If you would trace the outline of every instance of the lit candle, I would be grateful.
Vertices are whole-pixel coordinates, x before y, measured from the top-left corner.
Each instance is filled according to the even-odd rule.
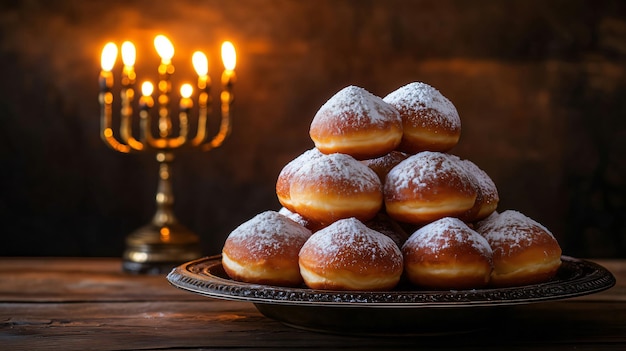
[[[179,137],[183,138],[187,138],[188,126],[188,115],[190,110],[193,105],[191,98],[190,98],[193,92],[193,87],[189,84],[183,84],[180,89],[181,98],[180,103],[179,121],[180,125],[180,133]]]
[[[234,71],[236,66],[236,52],[234,46],[231,42],[227,41],[222,44],[221,50],[222,58],[225,69],[222,76],[222,83],[224,87],[230,89],[236,80],[236,76]]]
[[[122,75],[122,85],[129,86],[134,84],[136,76],[134,70],[134,66],[136,58],[136,51],[135,47],[132,42],[126,41],[121,46],[122,61],[124,65]]]
[[[131,129],[132,103],[134,99],[134,90],[135,76],[134,67],[136,56],[135,46],[130,41],[125,41],[121,47],[121,53],[123,65],[122,76],[121,80],[122,88],[120,93],[121,97],[121,111],[120,134],[122,140],[130,145],[134,148],[141,148],[132,135]]]
[[[163,64],[170,64],[172,58],[174,54],[174,48],[171,42],[168,38],[163,35],[157,35],[154,40],[154,44],[158,54],[161,59]]]
[[[116,61],[118,52],[117,46],[113,43],[109,41],[104,47],[102,51],[101,58],[101,62],[100,85],[101,91],[105,92],[110,90],[113,84],[113,79],[112,70]]]
[[[154,101],[152,95],[154,88],[152,83],[148,81],[144,81],[141,86],[142,95],[139,101],[139,106],[140,110],[139,114],[140,118],[140,129],[141,135],[140,137],[142,141],[150,140],[150,129],[149,110],[154,106]]]
[[[199,51],[195,51],[192,57],[193,66],[198,76],[198,88],[201,90],[206,89],[209,78],[208,75],[208,60],[205,54]]]
[[[198,97],[198,130],[196,136],[192,142],[194,145],[198,145],[202,143],[206,137],[206,125],[208,112],[210,105],[210,96],[209,92],[210,88],[210,78],[208,75],[208,60],[205,54],[197,50],[192,57],[193,66],[198,76],[198,81],[197,83],[199,92]]]
[[[157,52],[161,59],[161,63],[158,68],[159,76],[158,89],[160,94],[158,98],[159,108],[159,133],[161,137],[168,137],[172,128],[172,124],[169,115],[169,93],[171,89],[170,75],[174,72],[174,67],[171,63],[171,60],[174,54],[174,47],[167,37],[159,35],[154,38],[154,45]]]
[[[110,42],[104,46],[101,56],[101,67],[103,71],[110,72],[114,66],[117,56],[118,51],[117,47],[114,43]]]
[[[144,81],[146,82],[143,82],[141,87],[142,95],[139,102],[140,108],[142,110],[149,111],[149,109],[153,106],[154,102],[152,96],[151,96],[153,92],[154,88],[152,83],[148,81]]]
[[[232,43],[227,41],[222,44],[221,50],[222,58],[225,70],[222,75],[222,80],[223,90],[220,95],[221,101],[222,118],[227,118],[230,112],[230,106],[234,99],[232,88],[236,80],[236,76],[234,70],[236,66],[236,54],[235,49]]]
[[[182,99],[181,97],[180,104],[180,108],[188,111],[193,105],[193,103],[191,99],[190,98],[193,93],[193,87],[189,84],[186,83],[181,86],[180,92]]]

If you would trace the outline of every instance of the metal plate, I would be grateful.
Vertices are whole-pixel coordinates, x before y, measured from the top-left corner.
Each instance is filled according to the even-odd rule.
[[[563,263],[555,278],[545,283],[509,288],[433,291],[415,290],[412,286],[402,285],[392,291],[377,292],[359,291],[335,291],[315,290],[304,287],[292,288],[243,283],[230,279],[223,270],[220,256],[212,256],[185,263],[172,270],[166,278],[176,287],[209,297],[252,302],[262,314],[294,327],[318,331],[347,334],[431,334],[463,332],[485,327],[510,306],[556,300],[596,293],[611,288],[615,283],[615,279],[611,273],[601,266],[589,261],[563,256]]]

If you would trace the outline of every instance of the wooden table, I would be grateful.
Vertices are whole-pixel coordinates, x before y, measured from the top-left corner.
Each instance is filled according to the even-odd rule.
[[[357,337],[310,332],[289,327],[261,315],[251,303],[220,300],[197,295],[172,287],[164,276],[141,276],[125,274],[121,270],[121,263],[118,259],[28,258],[0,258],[0,350],[182,350],[205,349],[356,349],[500,350],[504,349],[585,350],[626,350],[626,260],[595,260],[615,274],[618,283],[612,289],[592,295],[555,302],[547,302],[515,307],[514,314],[491,329],[466,334],[429,336],[393,337]]]

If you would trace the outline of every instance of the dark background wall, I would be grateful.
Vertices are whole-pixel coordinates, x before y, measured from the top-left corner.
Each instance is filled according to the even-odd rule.
[[[133,40],[138,47],[138,78],[155,80],[157,59],[150,42],[157,33],[167,34],[175,46],[176,79],[194,80],[189,61],[193,50],[202,49],[209,53],[212,79],[219,80],[219,44],[232,39],[238,50],[238,76],[233,133],[222,148],[206,153],[191,152],[178,155],[173,172],[177,214],[181,222],[201,235],[205,254],[218,253],[229,231],[261,211],[279,208],[274,191],[275,180],[283,165],[313,145],[308,136],[308,126],[317,109],[338,90],[353,83],[382,96],[408,82],[423,81],[436,87],[456,105],[463,122],[462,139],[452,153],[473,160],[490,174],[500,189],[501,209],[517,209],[545,224],[554,232],[568,255],[584,257],[626,257],[626,7],[621,1],[529,0],[429,1],[254,1],[147,1],[14,0],[1,2],[0,9],[0,214],[1,229],[0,255],[44,255],[121,256],[124,236],[151,219],[158,166],[151,155],[122,155],[107,148],[99,138],[98,74],[100,50],[107,41]]]

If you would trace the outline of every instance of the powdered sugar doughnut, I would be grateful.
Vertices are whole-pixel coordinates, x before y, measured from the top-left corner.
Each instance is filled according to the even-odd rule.
[[[290,200],[295,212],[310,220],[323,225],[327,225],[339,219],[355,217],[363,222],[373,218],[382,206],[382,185],[377,175],[369,168],[347,154],[330,154],[314,158],[303,164],[299,170],[292,175],[290,190]]]
[[[288,218],[274,211],[266,211],[245,222],[230,233],[222,249],[222,265],[228,276],[235,280],[251,283],[284,286],[296,286],[302,284],[302,278],[299,272],[298,255],[301,248],[311,235],[311,231]]]
[[[402,246],[409,236],[405,230],[400,224],[391,219],[389,216],[383,213],[378,213],[375,218],[371,220],[364,223],[367,227],[385,235],[392,239],[399,247],[403,247]]]
[[[318,149],[324,154],[337,153],[349,154],[357,159],[368,159],[383,155],[395,149],[399,144],[402,138],[402,122],[398,111],[378,97],[362,88],[354,86],[348,86],[335,94],[318,110],[312,121],[309,134]]]
[[[297,213],[293,212],[283,206],[278,212],[279,213],[296,222],[297,223],[314,232],[324,227],[320,224],[312,221],[308,219]]]
[[[484,219],[496,210],[499,202],[499,195],[496,185],[487,173],[470,160],[460,160],[460,164],[464,167],[470,177],[472,178],[477,189],[477,198],[473,207],[473,208],[464,215],[460,217],[467,222],[472,222]]]
[[[486,286],[489,282],[492,269],[492,251],[486,239],[470,228],[461,219],[446,217],[431,223],[419,229],[409,237],[402,248],[406,275],[409,281],[418,286],[434,289],[461,289],[478,288]]]
[[[557,241],[549,230],[537,222],[517,211],[508,210],[499,214],[495,213],[477,224],[477,231],[486,238],[493,250],[494,269],[491,276],[492,285],[497,287],[512,286],[517,286],[542,282],[551,279],[556,273],[561,264],[561,249]]]
[[[385,180],[387,173],[394,167],[409,156],[408,154],[398,151],[392,151],[387,154],[380,157],[366,160],[362,160],[361,162],[372,169],[376,173],[383,184]]]
[[[361,222],[354,218],[350,218],[338,221],[312,235],[302,248],[300,252],[299,263],[302,276],[306,285],[314,289],[379,291],[393,289],[398,283],[403,271],[403,261],[401,251],[392,239],[367,227]]]
[[[388,173],[384,187],[384,199],[386,211],[389,216],[398,221],[414,224],[425,224],[446,217],[458,217],[473,207],[477,196],[476,187],[464,168],[460,165],[458,157],[442,153],[425,151],[412,156],[401,162]]]
[[[383,100],[396,108],[400,113],[403,125],[403,137],[398,150],[410,153],[416,153],[420,151],[439,151],[444,152],[450,150],[458,143],[461,132],[461,122],[457,111],[453,103],[441,94],[438,90],[427,84],[419,82],[415,82],[406,85],[387,95]]]
[[[294,173],[300,169],[305,163],[312,159],[319,157],[323,154],[318,149],[314,148],[304,152],[300,155],[285,165],[277,177],[276,190],[277,197],[281,205],[293,212],[295,210],[291,204],[290,188],[291,186],[291,179]]]

